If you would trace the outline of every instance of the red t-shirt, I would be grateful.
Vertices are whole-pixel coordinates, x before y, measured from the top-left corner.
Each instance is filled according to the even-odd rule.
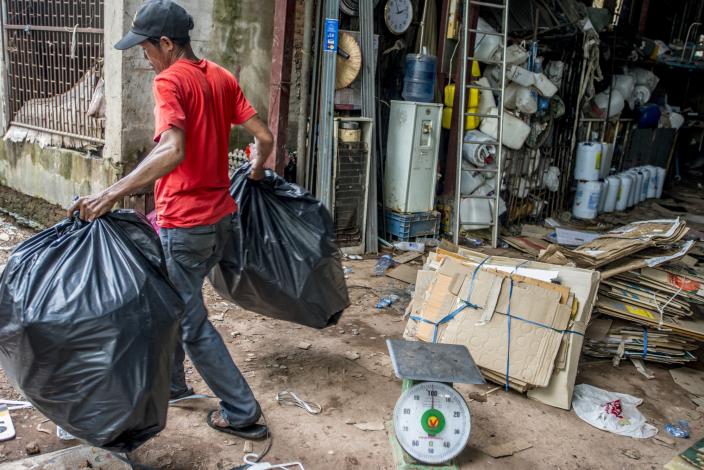
[[[213,224],[225,216],[236,211],[236,205],[229,192],[228,144],[231,127],[245,122],[257,114],[244,95],[233,75],[215,63],[205,60],[194,62],[182,59],[158,75],[154,80],[155,114],[155,141],[159,141],[162,133],[171,128],[184,130],[185,142],[185,159],[170,173],[155,182],[155,202],[159,225],[165,228],[188,227]]]

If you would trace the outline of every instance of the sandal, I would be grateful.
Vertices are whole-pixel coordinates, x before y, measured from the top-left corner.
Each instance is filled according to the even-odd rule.
[[[230,426],[224,427],[217,426],[213,421],[213,415],[220,411],[215,410],[208,413],[207,422],[208,426],[215,430],[249,440],[260,440],[266,438],[268,435],[268,427],[265,425],[256,423],[241,427],[234,427]]]

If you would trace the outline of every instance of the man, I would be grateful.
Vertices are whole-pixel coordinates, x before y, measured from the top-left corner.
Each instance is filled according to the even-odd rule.
[[[153,86],[155,102],[155,147],[134,171],[100,194],[79,199],[68,214],[79,211],[82,219],[91,221],[107,212],[126,195],[155,182],[155,200],[161,238],[170,277],[187,307],[181,322],[181,340],[194,365],[209,387],[221,399],[220,410],[208,414],[208,424],[215,429],[249,439],[260,439],[267,436],[267,427],[257,423],[261,415],[261,409],[246,381],[234,363],[219,334],[208,320],[202,296],[202,284],[207,273],[226,255],[226,245],[233,235],[233,216],[237,207],[229,192],[228,159],[228,141],[232,125],[241,125],[258,141],[257,158],[252,163],[251,179],[258,180],[264,177],[263,163],[273,149],[273,136],[247,100],[232,74],[214,63],[196,57],[190,45],[189,32],[194,26],[192,17],[180,6],[170,0],[148,0],[136,14],[131,30],[115,46],[119,51],[140,45],[157,74]],[[183,363],[185,356],[180,344],[176,350],[171,389],[171,399],[186,397],[194,393],[186,384]]]

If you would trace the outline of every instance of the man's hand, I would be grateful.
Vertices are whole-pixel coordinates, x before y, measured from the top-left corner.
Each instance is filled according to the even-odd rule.
[[[250,154],[250,159],[252,167],[249,177],[252,180],[258,181],[265,178],[265,164],[268,158],[273,153],[273,136],[267,126],[258,116],[254,116],[243,124],[244,129],[254,136],[255,143]]]
[[[249,175],[249,178],[254,181],[259,181],[265,178],[266,174],[265,175],[265,170],[263,166],[256,165],[256,166],[253,165]]]
[[[76,201],[67,212],[68,217],[70,217],[78,210],[80,219],[91,222],[110,211],[117,201],[112,197],[105,193],[99,195],[83,197]]]

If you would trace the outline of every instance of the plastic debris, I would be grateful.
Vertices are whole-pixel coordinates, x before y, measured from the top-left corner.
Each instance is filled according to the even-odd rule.
[[[572,406],[579,417],[596,428],[604,430],[620,435],[638,438],[650,438],[657,434],[658,429],[647,423],[645,418],[637,409],[643,400],[626,394],[611,392],[586,384],[580,384],[575,386],[572,402]]]
[[[386,296],[382,297],[376,305],[377,310],[378,309],[384,309],[390,306],[396,302],[400,299],[399,296],[391,294],[391,295]]]
[[[668,423],[665,425],[665,429],[668,433],[674,437],[685,439],[690,437],[690,431],[688,421],[684,420],[678,420],[676,424]]]
[[[382,255],[379,259],[374,267],[373,272],[375,276],[383,276],[389,268],[394,265],[394,261],[392,255]]]

